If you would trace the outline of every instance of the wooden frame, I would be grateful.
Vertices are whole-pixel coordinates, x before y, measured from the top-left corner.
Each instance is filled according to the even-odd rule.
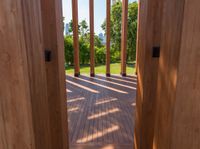
[[[9,148],[30,149],[67,149],[69,144],[67,141],[67,110],[65,105],[66,99],[64,63],[63,30],[62,10],[61,0],[20,0],[16,1],[8,0],[2,0],[0,3],[0,39],[1,43],[0,50],[0,115],[0,148],[5,149]],[[138,50],[137,59],[138,81],[135,142],[135,147],[139,149],[155,148],[160,149],[198,149],[200,146],[200,127],[199,123],[200,117],[199,102],[200,92],[200,80],[199,57],[200,9],[199,0],[168,0],[162,1],[156,0],[150,1],[140,0],[140,19],[138,33]],[[125,38],[123,38],[122,45],[122,56],[123,60],[122,67],[122,74],[125,74]],[[152,48],[160,46],[160,58],[152,58]],[[45,63],[44,50],[47,49],[52,54]],[[126,18],[125,8],[127,0],[123,0],[123,21]],[[123,24],[122,37],[126,37],[126,20]],[[74,39],[77,43],[78,36]]]

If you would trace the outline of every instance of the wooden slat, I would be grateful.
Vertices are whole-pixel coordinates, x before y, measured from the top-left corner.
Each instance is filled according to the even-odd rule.
[[[126,76],[126,60],[127,48],[126,50],[127,46],[127,35],[128,19],[128,0],[122,0],[122,26],[121,41],[121,74],[122,76]]]
[[[98,93],[91,92],[80,87],[81,88],[74,87],[73,83],[67,85],[68,89],[72,91],[68,95],[68,101],[72,101],[75,103],[68,102],[69,123],[70,131],[70,136],[74,136],[73,137],[70,142],[70,146],[73,148],[95,148],[106,147],[110,146],[112,149],[116,149],[121,147],[125,147],[128,149],[133,149],[133,132],[134,124],[133,115],[134,107],[135,99],[136,91],[131,83],[135,80],[133,80],[129,83],[123,82],[124,78],[118,76],[113,76],[108,79],[104,76],[89,77],[82,75],[78,78],[71,76],[67,76],[67,80],[76,83],[86,86],[100,92]],[[91,82],[104,85],[104,86],[111,87],[121,90],[126,90],[126,87],[120,86],[121,84],[129,86],[134,88],[127,89],[128,94],[118,93],[103,87],[89,83]],[[113,78],[116,77],[122,82],[118,82],[119,85],[111,83]],[[84,100],[76,100],[77,96]],[[74,111],[69,110],[74,108]],[[81,81],[86,80],[88,81]]]
[[[90,75],[93,77],[95,74],[95,56],[94,41],[94,0],[89,0],[89,8],[90,24]]]
[[[173,123],[172,136],[171,141],[172,139],[172,146],[171,144],[172,149],[180,148],[185,149],[189,148],[194,149],[200,148],[200,132],[199,134],[200,127],[199,123],[200,119],[200,73],[200,41],[199,43],[200,35],[200,16],[198,15],[200,12],[200,1],[196,0],[189,0],[185,2],[184,14],[184,18],[182,31],[182,35],[180,51],[180,57],[178,69],[177,90],[175,108],[173,118],[174,116]]]
[[[44,45],[44,49],[48,49],[52,52],[51,61],[46,63],[47,90],[48,101],[48,105],[50,117],[51,140],[50,144],[52,148],[61,149],[68,149],[68,142],[67,131],[68,127],[67,122],[67,110],[65,106],[66,100],[66,88],[65,84],[64,55],[64,49],[63,28],[62,5],[62,0],[41,0],[42,17],[43,33]]]
[[[141,10],[142,12],[141,7],[141,3],[140,2],[142,1],[138,1],[138,9],[137,24],[137,33],[136,48],[136,56],[135,71],[136,76],[137,74],[138,59],[139,45],[139,40],[141,32],[140,34],[141,31],[140,28],[141,28],[140,25],[141,20],[140,22],[141,18],[142,20],[141,15]]]
[[[199,51],[200,16],[198,15],[200,11],[200,2],[197,0],[175,1],[171,0],[167,0],[164,7],[163,26],[166,31],[162,33],[161,56],[159,67],[160,67],[159,73],[158,92],[159,99],[157,113],[157,117],[155,135],[155,148],[166,148],[175,149],[179,148],[184,149],[190,148],[191,149],[196,149],[200,147],[200,141],[199,143],[200,135],[199,131],[200,109],[199,111],[200,103],[199,99],[200,95],[200,86]]]
[[[163,22],[162,26],[163,30],[161,38],[161,49],[159,66],[158,77],[158,90],[157,97],[158,95],[157,106],[157,111],[155,129],[155,137],[154,135],[155,141],[154,146],[157,148],[171,148],[171,141],[173,118],[176,96],[177,76],[180,48],[181,36],[183,20],[184,8],[184,1],[180,1],[166,0],[163,12]]]
[[[110,0],[106,0],[107,4],[106,2],[106,76],[108,76],[109,78],[110,74],[110,32],[111,28],[110,19],[111,11],[110,13],[111,9],[111,2]]]
[[[22,5],[24,25],[27,55],[28,65],[29,81],[32,105],[33,122],[34,128],[35,142],[36,148],[52,149],[51,148],[51,144],[48,142],[51,142],[50,127],[49,112],[47,94],[47,85],[45,67],[45,63],[44,58],[42,29],[41,18],[40,0],[31,1],[23,0]]]
[[[73,29],[73,38],[74,54],[74,74],[75,76],[79,76],[80,72],[80,68],[79,55],[79,38],[78,33],[79,35],[78,30],[78,0],[72,0],[72,13]]]
[[[148,148],[153,145],[154,127],[154,123],[156,106],[157,82],[158,66],[159,58],[153,58],[152,53],[153,47],[160,47],[160,41],[162,14],[162,0],[153,0],[151,1],[141,0],[139,4],[139,17],[137,47],[137,66],[138,84],[137,97],[136,126],[135,135],[136,143],[136,148],[140,149],[144,149]]]
[[[3,149],[14,148],[18,148],[35,149],[34,133],[33,126],[32,118],[31,96],[29,83],[28,68],[25,33],[24,32],[21,0],[13,2],[12,0],[0,0],[0,39],[1,43],[0,50],[0,109],[0,148]]]

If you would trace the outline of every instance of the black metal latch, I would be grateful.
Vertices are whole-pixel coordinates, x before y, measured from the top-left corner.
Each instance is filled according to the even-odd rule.
[[[45,60],[46,62],[50,62],[51,60],[52,54],[51,50],[47,49],[45,49],[45,54],[44,52],[45,56]]]
[[[152,53],[152,57],[155,58],[159,58],[160,56],[160,47],[153,47]]]

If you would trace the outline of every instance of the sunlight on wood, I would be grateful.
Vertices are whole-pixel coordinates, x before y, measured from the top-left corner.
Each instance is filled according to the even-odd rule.
[[[110,78],[109,76],[109,80],[114,80],[127,83],[134,84],[138,84],[136,83],[138,82],[134,81],[135,82],[122,79],[116,78],[115,78],[111,76]]]
[[[103,100],[105,101],[98,101],[94,104],[97,105],[103,104],[115,101],[119,100],[116,98],[112,98],[114,99]]]
[[[135,107],[136,105],[136,103],[131,103],[133,104],[131,105]]]
[[[79,97],[81,98],[76,98],[67,100],[67,104],[68,103],[79,101],[85,100],[85,98],[83,97]]]
[[[115,149],[115,146],[111,145],[108,145],[102,148],[100,149]]]
[[[105,130],[104,132],[100,131],[102,132],[97,132],[94,134],[92,134],[84,138],[82,138],[78,140],[77,139],[77,143],[85,143],[96,139],[102,137],[107,134],[110,133],[114,132],[115,131],[119,130],[119,126],[115,125],[111,127],[106,129]]]
[[[135,89],[136,91],[136,88],[132,86],[125,85],[114,82],[111,82],[111,81],[98,78],[93,78],[93,79],[105,82],[116,85],[127,88],[131,89]]]
[[[95,114],[91,116],[88,117],[88,121],[89,120],[97,118],[110,114],[115,113],[121,111],[117,108],[115,108],[110,110],[109,110],[105,112],[101,112],[100,114]]]
[[[66,81],[66,82],[74,85],[81,88],[94,93],[99,93],[99,91],[95,90],[92,89],[87,87],[74,82],[67,80]]]
[[[72,91],[68,89],[66,89],[67,94],[68,93],[71,93]]]
[[[135,101],[136,90],[132,89],[129,89],[102,81],[96,80],[89,76],[81,75],[80,78],[102,85],[107,86],[118,89],[128,92],[128,94],[119,93],[108,89],[104,87],[100,87],[91,83],[88,83],[75,78],[71,75],[67,75],[66,79],[68,80],[95,90],[99,91],[99,94],[92,93],[88,91],[68,83],[66,88],[73,92],[68,94],[67,99],[68,97],[69,102],[67,102],[68,109],[78,107],[80,110],[73,112],[68,112],[69,120],[69,143],[72,148],[99,149],[107,147],[109,149],[109,145],[113,145],[114,149],[133,149],[134,119],[133,115],[135,107],[132,105]],[[107,129],[111,127],[117,125],[120,129],[111,133],[107,133]],[[131,86],[136,86],[133,84],[125,83],[125,82],[116,81],[116,83]],[[95,78],[109,80],[104,77],[100,77],[98,74]],[[119,76],[118,74],[117,78],[126,79]],[[124,140],[126,144],[122,141]]]
[[[74,112],[79,110],[79,108],[77,107],[73,108],[68,109],[68,112]]]
[[[137,76],[133,75],[132,76],[128,76],[124,78],[131,81],[137,81]]]
[[[127,94],[129,93],[121,90],[120,90],[110,87],[104,85],[94,82],[80,78],[75,78],[74,76],[75,79],[83,81],[94,85],[108,89],[119,93]]]

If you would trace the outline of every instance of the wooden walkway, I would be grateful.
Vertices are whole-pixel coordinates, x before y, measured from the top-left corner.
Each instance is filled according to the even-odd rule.
[[[107,78],[102,75],[98,75],[93,78],[86,76],[81,76],[78,78],[71,76],[67,76],[66,83],[67,81],[67,98],[69,129],[69,133],[70,149],[133,149],[134,119],[135,104],[136,86],[136,80],[135,76],[123,78],[119,76],[114,76]]]

